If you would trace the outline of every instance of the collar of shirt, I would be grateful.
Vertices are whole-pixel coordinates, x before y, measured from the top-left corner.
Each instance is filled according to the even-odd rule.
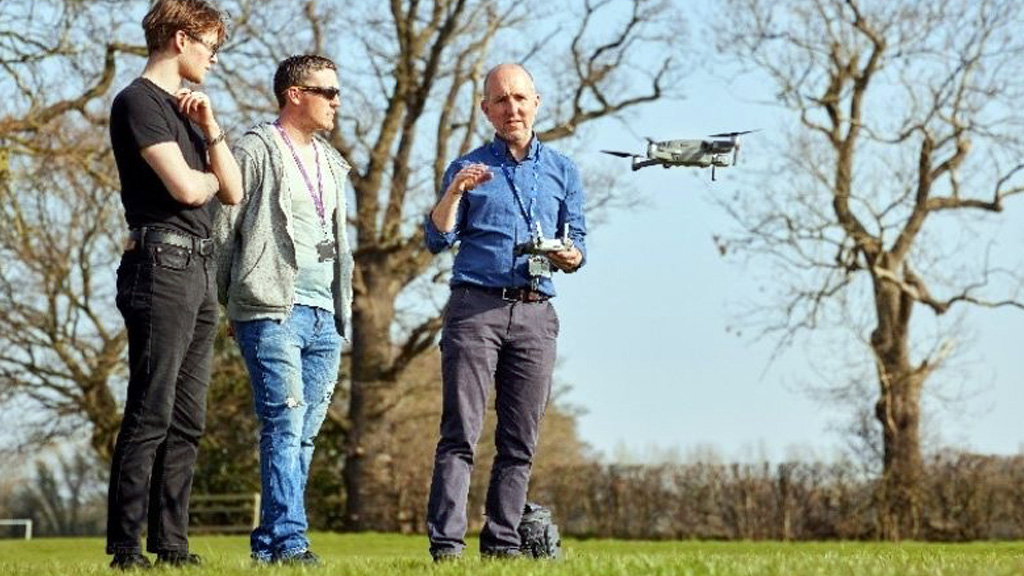
[[[490,150],[495,157],[505,159],[514,159],[509,150],[508,144],[496,134],[490,144]],[[523,160],[536,160],[541,148],[541,144],[535,134],[531,138],[531,140],[526,155]]]

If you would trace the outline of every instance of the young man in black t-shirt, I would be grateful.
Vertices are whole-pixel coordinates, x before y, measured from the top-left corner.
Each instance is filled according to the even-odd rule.
[[[124,318],[128,337],[130,375],[124,414],[113,457],[108,501],[107,554],[113,554],[112,568],[148,568],[151,562],[142,554],[139,539],[146,522],[148,551],[157,554],[157,563],[174,566],[199,564],[199,557],[189,553],[187,536],[188,504],[199,437],[203,432],[213,344],[218,314],[210,232],[214,197],[224,204],[237,204],[242,198],[241,175],[205,94],[182,87],[183,80],[198,84],[216,61],[216,51],[227,35],[223,15],[204,0],[157,0],[143,20],[149,57],[143,73],[117,95],[111,108],[110,135],[122,186],[121,196],[130,233],[117,275],[117,305]]]

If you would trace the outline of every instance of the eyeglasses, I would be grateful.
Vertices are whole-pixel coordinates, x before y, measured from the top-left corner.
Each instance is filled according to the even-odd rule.
[[[328,100],[332,100],[339,97],[340,93],[340,89],[335,87],[313,86],[297,85],[295,87],[304,92],[312,93],[322,97]]]
[[[220,48],[219,44],[209,42],[198,36],[189,32],[184,33],[191,39],[201,44],[209,50],[211,54],[211,57],[216,56]]]

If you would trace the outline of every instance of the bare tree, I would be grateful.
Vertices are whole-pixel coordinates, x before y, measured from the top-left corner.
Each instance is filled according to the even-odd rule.
[[[1024,105],[1024,45],[1018,32],[1024,21],[1024,7],[1014,0],[957,0],[939,3],[863,0],[728,0],[728,20],[718,27],[721,50],[774,82],[777,101],[797,120],[771,176],[727,204],[741,230],[721,245],[722,250],[736,250],[772,262],[775,293],[757,318],[761,334],[778,336],[783,346],[823,327],[866,320],[870,328],[857,335],[870,351],[878,381],[874,416],[881,430],[883,475],[879,487],[881,536],[893,539],[919,536],[922,461],[920,439],[922,388],[952,350],[952,339],[940,332],[932,346],[923,345],[914,312],[922,307],[939,318],[961,305],[1022,308],[1020,275],[993,262],[982,235],[1010,198],[1024,191],[1020,108]]]
[[[7,95],[0,107],[0,309],[0,402],[18,401],[23,408],[16,418],[27,439],[39,444],[52,439],[79,435],[83,423],[89,427],[92,446],[100,456],[109,457],[118,425],[117,404],[111,386],[121,375],[125,338],[118,319],[109,313],[113,299],[107,270],[113,268],[117,251],[119,222],[117,183],[107,144],[103,102],[115,80],[118,54],[140,50],[117,42],[97,43],[94,39],[110,37],[99,32],[97,10],[111,9],[111,2],[5,1],[0,17],[0,86]],[[117,14],[108,14],[103,26],[114,25]]]
[[[101,532],[104,519],[103,504],[105,500],[105,465],[99,463],[92,453],[75,452],[71,455],[57,455],[50,464],[42,458],[35,460],[35,473],[32,481],[18,488],[14,495],[15,503],[11,511],[19,517],[30,518],[35,522],[33,531],[39,535],[54,536],[94,535]]]

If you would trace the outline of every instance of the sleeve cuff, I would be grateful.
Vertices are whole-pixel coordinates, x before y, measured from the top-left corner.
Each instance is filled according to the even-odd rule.
[[[431,252],[435,253],[453,246],[457,239],[457,234],[455,230],[448,232],[442,232],[437,229],[431,217],[430,212],[425,216],[424,223],[425,238],[428,248]]]

